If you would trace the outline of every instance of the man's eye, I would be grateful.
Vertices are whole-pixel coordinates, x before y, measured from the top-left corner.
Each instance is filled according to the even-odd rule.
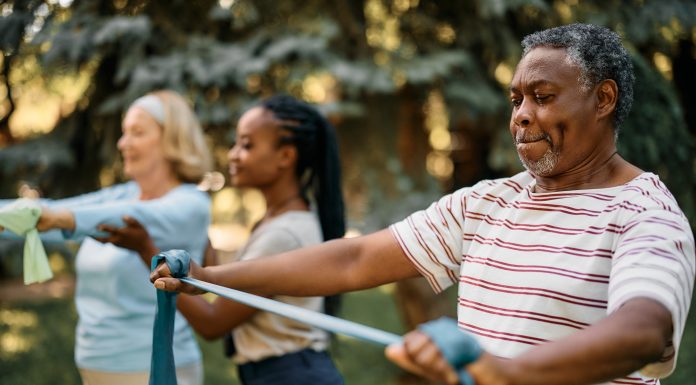
[[[549,100],[550,99],[550,95],[536,95],[535,98],[538,103],[543,103]]]

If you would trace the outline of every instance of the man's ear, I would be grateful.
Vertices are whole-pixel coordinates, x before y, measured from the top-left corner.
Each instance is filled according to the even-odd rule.
[[[615,81],[610,79],[606,79],[599,84],[596,89],[597,105],[597,115],[598,119],[602,119],[612,115],[616,109],[616,104],[618,100],[618,87]]]

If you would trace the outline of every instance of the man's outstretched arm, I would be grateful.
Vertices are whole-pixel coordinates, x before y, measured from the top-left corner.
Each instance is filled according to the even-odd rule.
[[[192,263],[190,270],[190,277],[208,282],[261,295],[320,296],[349,291],[369,288],[406,278],[420,275],[412,262],[406,257],[389,230],[385,229],[371,234],[355,238],[335,240],[256,260],[236,262],[204,268]],[[152,273],[151,279],[158,289],[196,293],[200,291],[171,277],[169,270],[164,263]]]
[[[633,298],[606,318],[591,326],[560,340],[540,345],[513,359],[506,360],[485,353],[476,361],[465,368],[478,385],[582,385],[606,382],[623,377],[659,360],[667,346],[672,333],[672,322],[670,312],[655,300],[644,298]],[[421,331],[413,331],[405,336],[403,344],[391,346],[386,351],[387,357],[405,369],[443,383],[457,384],[457,376],[453,368],[445,361],[436,345]]]

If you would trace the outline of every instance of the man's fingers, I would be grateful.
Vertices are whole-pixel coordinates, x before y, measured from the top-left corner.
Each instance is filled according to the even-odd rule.
[[[403,344],[398,343],[387,346],[385,350],[385,356],[391,361],[403,369],[414,374],[427,378],[430,378],[416,363],[411,360]]]
[[[433,380],[450,384],[458,384],[459,380],[457,373],[451,366],[444,357],[436,344],[432,341],[428,335],[418,330],[415,330],[406,334],[401,345],[401,351],[397,350],[392,353],[398,353],[395,357],[400,360],[398,364],[404,363],[403,368]],[[414,366],[416,370],[413,370]]]

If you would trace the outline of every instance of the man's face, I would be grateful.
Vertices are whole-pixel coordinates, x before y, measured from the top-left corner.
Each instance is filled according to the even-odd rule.
[[[606,127],[597,124],[596,113],[597,99],[595,89],[583,90],[579,84],[580,69],[568,60],[565,49],[539,47],[530,51],[519,63],[510,86],[510,97],[512,105],[510,129],[519,157],[527,169],[536,176],[549,177],[572,172],[576,169],[581,168],[583,164],[603,140],[614,135]]]

